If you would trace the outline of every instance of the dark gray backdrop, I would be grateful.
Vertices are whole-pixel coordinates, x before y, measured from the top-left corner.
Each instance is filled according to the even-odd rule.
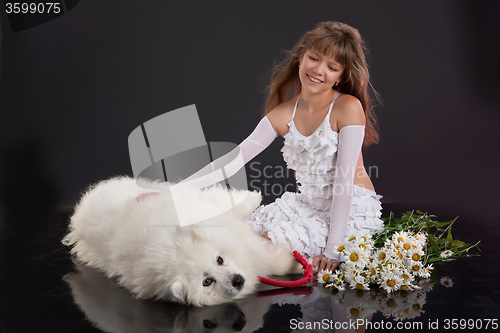
[[[241,142],[260,120],[264,96],[263,91],[272,63],[306,31],[322,20],[338,20],[358,28],[371,51],[369,59],[374,86],[384,99],[385,105],[377,110],[381,126],[381,143],[365,150],[365,165],[378,167],[378,175],[371,174],[376,190],[384,196],[383,203],[406,203],[409,209],[437,205],[456,213],[494,214],[500,182],[496,174],[498,143],[495,131],[499,121],[499,30],[500,6],[498,1],[296,1],[207,2],[123,1],[81,1],[69,12],[47,23],[13,34],[6,14],[2,11],[0,110],[1,207],[29,209],[72,207],[83,190],[91,183],[114,175],[131,174],[127,143],[128,134],[143,122],[168,111],[191,104],[196,104],[207,141]],[[255,160],[275,167],[283,165],[279,151],[282,143],[278,140]]]

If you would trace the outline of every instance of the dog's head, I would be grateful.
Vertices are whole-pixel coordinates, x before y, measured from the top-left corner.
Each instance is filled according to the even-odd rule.
[[[196,306],[211,305],[223,303],[240,298],[253,291],[256,277],[246,262],[238,262],[247,259],[240,256],[241,250],[233,247],[239,245],[236,239],[229,239],[233,235],[227,231],[227,226],[200,226],[192,227],[199,229],[204,228],[212,230],[196,230],[191,244],[182,244],[182,252],[177,260],[175,281],[170,286],[170,300],[181,303],[192,304]],[[207,236],[211,234],[219,234],[214,237]],[[205,235],[200,237],[200,233]]]

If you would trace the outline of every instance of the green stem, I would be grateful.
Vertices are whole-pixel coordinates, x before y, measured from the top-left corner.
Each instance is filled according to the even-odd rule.
[[[447,232],[450,227],[451,229],[451,226],[455,223],[456,219],[457,221],[458,215],[447,227],[443,232],[438,238],[439,239]]]

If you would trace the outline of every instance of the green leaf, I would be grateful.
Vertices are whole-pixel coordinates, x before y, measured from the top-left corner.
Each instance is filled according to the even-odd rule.
[[[449,229],[448,230],[448,234],[446,240],[446,241],[451,243],[453,240],[451,232],[451,228]]]
[[[452,223],[454,221],[451,221],[447,222],[441,222],[436,224],[437,227],[443,227],[448,225]]]

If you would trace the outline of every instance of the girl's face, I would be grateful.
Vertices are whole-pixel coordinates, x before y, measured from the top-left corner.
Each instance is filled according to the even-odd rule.
[[[299,77],[302,85],[302,89],[314,94],[326,92],[331,92],[335,83],[341,81],[344,67],[337,62],[333,57],[313,50],[307,50],[301,60],[299,71]]]

